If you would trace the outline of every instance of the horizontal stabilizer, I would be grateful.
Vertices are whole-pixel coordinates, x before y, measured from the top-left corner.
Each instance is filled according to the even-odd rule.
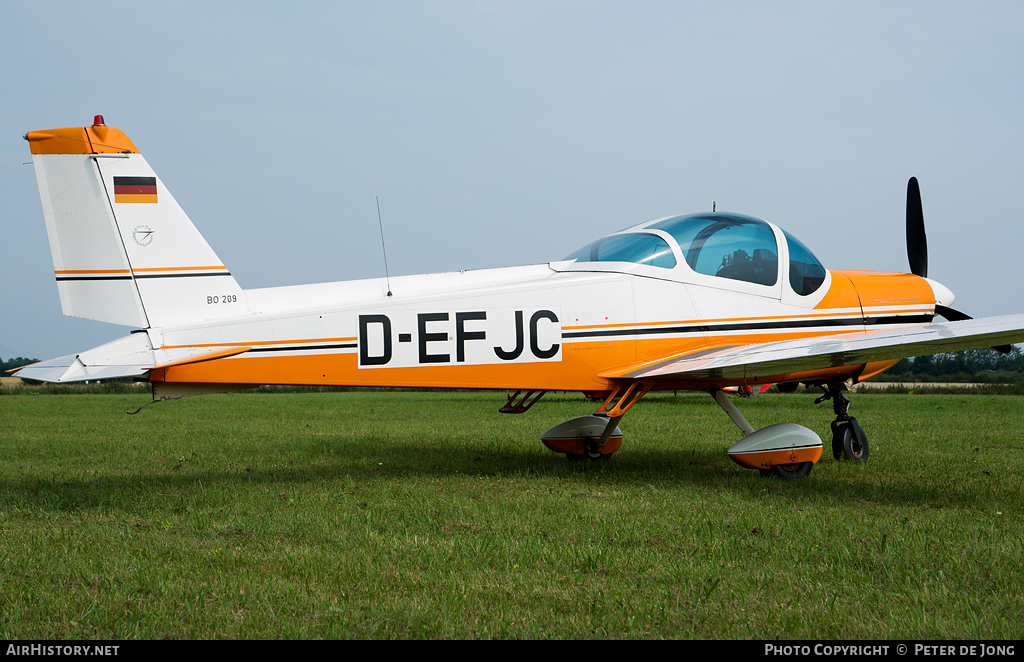
[[[100,365],[88,366],[81,361],[78,354],[71,354],[65,356],[22,367],[15,375],[21,378],[56,383],[65,383],[142,376],[148,371],[139,365]]]
[[[148,333],[134,333],[129,336],[85,352],[59,357],[20,368],[16,373],[18,377],[54,383],[65,383],[131,377],[140,377],[155,369],[225,358],[249,351],[250,347],[179,347],[167,349],[152,349]]]

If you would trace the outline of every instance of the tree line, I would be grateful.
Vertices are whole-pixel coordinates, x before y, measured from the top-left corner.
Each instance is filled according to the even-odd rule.
[[[993,382],[998,381],[1014,381],[1024,376],[1024,354],[1019,346],[1013,346],[1009,354],[1004,354],[990,348],[973,349],[902,360],[880,376],[880,380],[890,380],[901,381],[901,377],[913,377],[917,381]]]
[[[5,371],[38,362],[39,362],[39,359],[21,357],[17,357],[5,361],[0,358],[0,376],[8,376]]]

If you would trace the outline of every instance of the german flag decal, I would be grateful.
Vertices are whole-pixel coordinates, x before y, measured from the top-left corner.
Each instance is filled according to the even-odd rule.
[[[114,176],[114,203],[157,203],[157,189],[155,177],[120,177]]]

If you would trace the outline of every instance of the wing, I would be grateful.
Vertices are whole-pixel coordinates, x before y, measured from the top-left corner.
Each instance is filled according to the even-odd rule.
[[[812,371],[990,346],[1024,342],[1024,314],[931,324],[894,330],[858,332],[785,341],[718,348],[664,359],[603,376],[611,378],[642,379],[669,379],[685,381],[751,380],[756,381],[760,378]]]

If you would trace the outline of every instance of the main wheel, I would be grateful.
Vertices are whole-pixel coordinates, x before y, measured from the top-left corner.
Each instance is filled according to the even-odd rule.
[[[598,461],[607,461],[611,459],[612,454],[588,453],[579,454],[569,453],[565,453],[567,460],[571,462],[580,462],[585,460]]]
[[[584,451],[582,454],[566,453],[566,456],[569,461],[580,461],[584,460],[601,461],[605,461],[610,460],[612,453],[603,454],[599,452],[596,440],[591,439],[584,442]]]
[[[848,459],[857,462],[866,460],[870,452],[866,435],[854,417],[847,420],[833,423],[832,451],[834,456],[837,460]]]
[[[810,473],[813,466],[812,462],[802,462],[804,463],[783,464],[773,465],[772,470],[775,474],[783,478],[790,479],[798,478],[806,476]]]

